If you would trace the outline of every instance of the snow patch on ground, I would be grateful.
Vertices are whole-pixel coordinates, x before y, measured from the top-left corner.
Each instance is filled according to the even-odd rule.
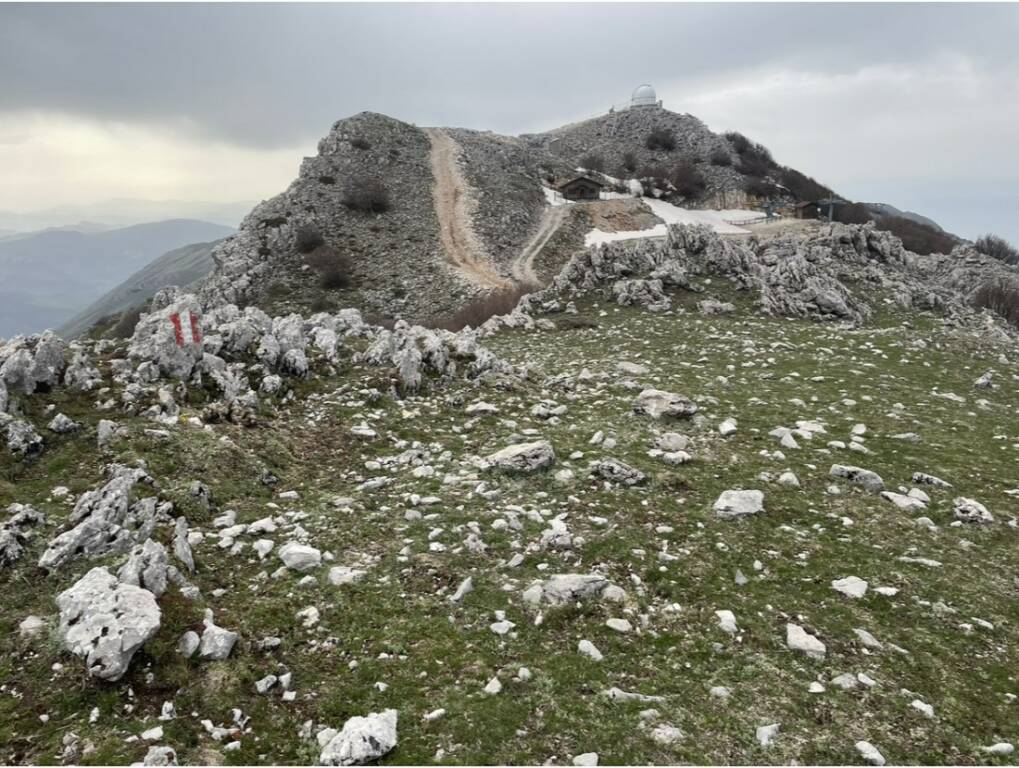
[[[764,218],[759,211],[735,209],[721,210],[698,210],[682,208],[663,201],[650,198],[642,198],[653,213],[664,222],[649,229],[632,231],[606,232],[595,229],[585,235],[585,246],[611,242],[643,238],[664,237],[670,224],[707,224],[718,234],[749,234],[749,230],[727,223],[727,220],[743,220],[755,218]]]

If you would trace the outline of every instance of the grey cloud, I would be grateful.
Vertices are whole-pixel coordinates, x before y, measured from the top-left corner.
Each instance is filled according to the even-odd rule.
[[[902,61],[937,49],[963,46],[990,63],[1016,65],[1009,49],[1019,16],[1016,8],[903,5],[579,5],[350,5],[195,5],[39,5],[0,5],[0,112],[23,109],[59,110],[118,120],[184,122],[206,136],[254,146],[278,146],[321,135],[335,119],[369,108],[421,123],[440,123],[513,132],[541,129],[565,117],[589,115],[623,99],[635,84],[650,80],[707,77],[732,69],[776,63],[834,73],[875,61]]]
[[[641,82],[655,83],[670,109],[702,116],[714,130],[736,128],[775,149],[777,158],[861,199],[880,199],[944,218],[944,225],[972,237],[991,209],[1004,211],[1019,187],[1019,160],[999,149],[1019,128],[1019,54],[1019,5],[955,4],[213,4],[0,4],[0,116],[33,111],[159,127],[182,141],[212,146],[220,143],[261,150],[312,146],[335,120],[368,109],[425,125],[453,125],[511,133],[538,131],[601,113]],[[712,87],[754,86],[756,79],[774,71],[819,78],[827,92],[777,90],[774,98],[710,99]],[[953,59],[972,67],[976,83],[931,80],[930,71]],[[844,86],[866,69],[904,73],[902,80]],[[1019,241],[1016,218],[994,214],[1004,234]],[[982,203],[989,179],[996,185],[995,205]]]

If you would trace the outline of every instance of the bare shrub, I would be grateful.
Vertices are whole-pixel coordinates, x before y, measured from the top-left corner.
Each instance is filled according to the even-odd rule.
[[[788,189],[791,194],[801,201],[811,201],[831,197],[832,190],[800,172],[784,166],[779,173],[779,182]]]
[[[653,187],[664,190],[668,185],[669,171],[665,166],[648,164],[642,167],[636,176],[642,184],[644,192],[644,196],[653,197]]]
[[[753,144],[748,138],[739,132],[732,131],[724,134],[725,138],[730,142],[737,154],[742,154],[750,148]]]
[[[937,253],[945,254],[950,253],[957,243],[953,237],[927,225],[904,218],[895,216],[882,216],[877,219],[877,228],[890,232],[899,238],[907,250],[922,255]]]
[[[732,160],[729,154],[723,150],[719,149],[713,152],[710,156],[710,162],[713,166],[724,167],[732,166]]]
[[[676,139],[674,134],[670,129],[663,127],[657,127],[652,130],[648,136],[645,143],[648,149],[655,151],[660,150],[670,152],[674,150],[676,146]]]
[[[634,152],[629,151],[622,154],[622,168],[631,173],[636,170],[638,161]]]
[[[605,165],[604,158],[600,155],[596,153],[588,153],[580,159],[580,164],[584,169],[600,173],[604,171]]]
[[[366,139],[362,137],[354,137],[350,142],[352,147],[361,150],[367,150],[371,148],[371,143]]]
[[[122,312],[114,325],[106,332],[105,337],[113,339],[127,339],[132,337],[144,308],[144,304],[126,309]]]
[[[845,204],[836,204],[833,216],[834,220],[846,224],[864,224],[871,221],[875,218],[868,208],[862,204],[858,203],[847,203]]]
[[[752,149],[740,155],[739,162],[737,169],[742,175],[749,176],[764,177],[774,170],[776,166],[769,152],[764,148],[759,145],[755,145]]]
[[[431,327],[445,329],[455,332],[467,327],[477,328],[493,316],[508,314],[513,311],[522,297],[527,294],[539,290],[540,286],[525,283],[493,291],[469,303],[450,315],[433,319],[429,324]]]
[[[769,150],[761,144],[752,141],[742,134],[735,132],[729,132],[724,135],[733,147],[739,157],[738,171],[743,175],[762,178],[778,167]]]
[[[988,234],[981,237],[974,242],[974,246],[978,252],[999,260],[1007,264],[1014,265],[1019,265],[1019,250],[1003,238],[993,234]]]
[[[319,275],[319,281],[320,287],[326,290],[337,290],[348,287],[351,283],[351,263],[347,256],[328,247],[321,247],[307,257],[306,261]]]
[[[766,179],[750,176],[744,179],[743,184],[744,191],[749,195],[764,198],[773,196],[778,191],[776,186],[771,182]]]
[[[310,224],[306,224],[301,226],[297,231],[295,241],[295,246],[299,253],[306,254],[311,252],[323,245],[325,241],[319,230]]]
[[[691,158],[685,156],[672,170],[669,180],[675,188],[677,194],[687,199],[694,199],[700,197],[706,189],[707,184],[704,176]]]
[[[343,204],[350,209],[365,213],[383,213],[391,208],[389,193],[382,181],[378,178],[362,177],[356,177],[349,179],[344,189]]]
[[[336,303],[331,299],[323,295],[319,295],[313,299],[309,306],[311,313],[330,312],[334,312],[337,308]]]
[[[592,329],[599,327],[597,322],[589,318],[573,315],[567,315],[556,319],[555,324],[557,330],[566,331]]]
[[[995,283],[986,284],[977,290],[972,301],[975,307],[989,309],[1003,318],[1013,326],[1019,327],[1019,290],[1016,283],[1009,283],[1002,280]]]

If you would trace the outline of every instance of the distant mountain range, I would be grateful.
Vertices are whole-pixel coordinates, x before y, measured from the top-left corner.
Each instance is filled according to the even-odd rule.
[[[133,274],[169,251],[189,244],[216,241],[232,233],[232,228],[211,222],[183,219],[175,219],[98,232],[69,231],[58,229],[0,239],[0,338],[59,327],[124,280],[124,276]]]
[[[903,211],[887,203],[863,203],[874,214],[880,216],[895,216],[928,226],[938,231],[946,231],[932,219],[917,213],[909,211]]]
[[[58,333],[65,338],[74,338],[87,332],[100,321],[113,315],[138,306],[152,298],[158,290],[170,285],[187,286],[210,273],[214,265],[211,254],[218,241],[213,242],[191,244],[167,252],[132,275],[58,328]]]
[[[175,219],[189,219],[209,222],[236,228],[242,219],[255,205],[255,201],[240,201],[223,203],[198,201],[168,200],[142,200],[125,198],[73,205],[64,205],[38,211],[26,212],[0,211],[0,238],[5,230],[17,233],[36,232],[46,228],[61,227],[70,222],[95,223],[109,229],[122,228],[139,224]]]

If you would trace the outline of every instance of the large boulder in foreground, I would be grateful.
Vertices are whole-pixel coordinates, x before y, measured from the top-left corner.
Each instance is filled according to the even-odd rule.
[[[363,765],[378,759],[393,749],[397,743],[397,726],[398,714],[395,709],[387,709],[380,713],[372,713],[364,717],[356,716],[347,720],[340,732],[330,729],[318,735],[322,748],[319,759],[320,765],[344,766]]]
[[[127,552],[135,543],[147,540],[155,526],[157,503],[156,497],[148,497],[132,503],[135,489],[139,483],[151,484],[153,479],[142,469],[111,465],[106,469],[111,479],[100,488],[82,494],[69,518],[74,527],[60,534],[51,541],[39,561],[39,567],[52,571],[79,556],[96,557],[112,553]]]
[[[489,455],[485,459],[486,464],[494,468],[511,473],[529,473],[547,469],[555,463],[555,454],[552,445],[547,441],[537,441],[535,442],[515,444]]]
[[[638,414],[648,416],[654,419],[680,419],[689,418],[695,414],[698,409],[697,405],[685,397],[671,392],[649,388],[640,392],[633,404],[633,411]]]
[[[85,659],[88,672],[91,676],[110,681],[119,680],[127,670],[135,652],[156,633],[160,625],[161,614],[154,595],[146,589],[122,583],[104,567],[97,567],[90,571],[70,588],[57,596],[56,601],[59,611],[59,634],[66,648],[76,655]]]

